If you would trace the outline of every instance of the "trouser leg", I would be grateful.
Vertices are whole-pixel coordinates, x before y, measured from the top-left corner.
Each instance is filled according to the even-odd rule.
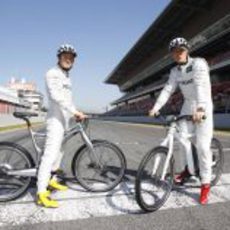
[[[192,133],[194,128],[194,127],[191,122],[183,121],[181,121],[179,125],[180,129],[181,132],[179,142],[180,140],[182,153],[185,153],[185,156],[181,156],[181,159],[185,159],[185,163],[188,167],[190,174],[194,175],[195,173],[194,165],[194,161],[192,151],[192,147],[190,139],[189,140],[188,135]]]
[[[207,119],[201,123],[196,125],[196,144],[198,155],[200,171],[201,180],[202,184],[208,184],[211,182],[212,168],[212,160],[211,143],[213,135],[213,123],[212,116],[210,113],[209,117],[207,114]]]
[[[52,170],[52,171],[56,171],[56,170],[60,169],[61,163],[64,155],[64,151],[62,150],[60,151],[59,151],[58,155],[53,165]]]
[[[52,172],[57,172],[57,170],[61,168],[61,163],[63,158],[64,152],[62,149],[60,152],[59,150],[59,153],[54,163],[52,168]],[[52,179],[56,179],[57,181],[58,177],[56,173],[52,176]]]
[[[37,182],[38,192],[44,192],[47,188],[51,175],[51,171],[52,169],[58,154],[60,153],[60,151],[63,139],[64,133],[64,128],[62,123],[58,120],[54,118],[52,118],[47,120],[47,136],[45,146],[45,148],[38,171],[38,180]]]

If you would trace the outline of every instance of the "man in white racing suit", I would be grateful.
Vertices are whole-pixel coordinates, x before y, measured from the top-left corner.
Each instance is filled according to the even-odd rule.
[[[50,191],[46,189],[49,187],[59,190],[66,190],[67,186],[61,184],[55,177],[51,178],[51,171],[55,171],[59,169],[63,155],[61,148],[64,135],[64,132],[68,126],[69,120],[72,116],[79,120],[83,120],[86,116],[81,112],[77,111],[74,105],[72,96],[71,83],[69,75],[69,72],[73,65],[75,57],[77,56],[75,49],[69,44],[65,44],[60,47],[57,54],[58,58],[58,62],[57,66],[53,68],[48,71],[45,78],[48,97],[49,106],[46,123],[47,134],[44,152],[42,156],[40,165],[38,171],[38,179],[37,183],[38,193],[37,192],[38,198],[37,203],[45,207],[54,208],[58,207],[58,202],[50,198]]]
[[[185,149],[186,155],[186,159],[188,167],[176,178],[181,181],[185,177],[194,174],[194,169],[191,144],[187,137],[187,133],[195,132],[196,141],[196,145],[198,153],[199,165],[202,187],[201,185],[200,203],[205,205],[208,201],[208,196],[210,191],[212,155],[210,147],[213,134],[213,106],[211,94],[211,87],[209,69],[207,62],[202,58],[193,58],[189,56],[189,43],[183,38],[175,38],[170,42],[169,49],[174,60],[178,64],[170,71],[169,79],[158,98],[155,104],[150,112],[150,116],[155,116],[161,108],[166,103],[177,87],[179,87],[184,97],[184,102],[181,111],[181,115],[193,115],[193,122],[185,121],[180,122],[181,133],[181,142]],[[206,119],[203,119],[205,115]]]

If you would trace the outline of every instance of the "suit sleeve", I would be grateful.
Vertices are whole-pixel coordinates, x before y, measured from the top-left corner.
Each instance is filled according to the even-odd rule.
[[[173,70],[171,70],[168,81],[158,97],[156,102],[154,106],[154,110],[158,111],[165,105],[169,98],[173,93],[176,89],[178,85],[177,81],[176,80],[176,76]]]
[[[65,96],[63,95],[63,91],[62,89],[63,85],[61,81],[60,77],[55,74],[55,71],[49,71],[46,75],[46,83],[48,91],[49,91],[50,97],[64,109],[70,113],[74,115],[76,111],[76,109],[73,103],[67,103],[65,99],[64,101]]]
[[[207,102],[208,98],[207,91],[207,87],[209,87],[210,83],[209,67],[207,63],[204,59],[199,59],[195,62],[194,69],[194,80],[196,95],[197,103],[197,107],[206,109]]]

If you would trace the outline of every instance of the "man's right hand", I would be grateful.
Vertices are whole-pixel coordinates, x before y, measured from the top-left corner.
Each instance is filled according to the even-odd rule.
[[[76,120],[77,121],[81,121],[85,120],[88,116],[81,112],[77,111],[74,116]]]

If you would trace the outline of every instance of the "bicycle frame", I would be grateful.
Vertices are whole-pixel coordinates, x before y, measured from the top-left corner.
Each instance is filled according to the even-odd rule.
[[[165,162],[163,168],[162,174],[161,176],[161,180],[165,180],[164,179],[166,175],[170,160],[173,154],[174,138],[175,138],[178,140],[180,140],[180,131],[178,127],[176,120],[175,122],[170,123],[169,129],[166,136],[162,142],[161,141],[160,146],[165,147],[168,149],[168,150]],[[156,160],[154,165],[153,166],[152,175],[154,175],[160,163],[160,156],[156,156]],[[192,133],[191,135],[187,135],[187,137],[188,139],[192,137],[193,135]]]
[[[42,150],[38,145],[36,141],[36,137],[40,137],[45,138],[47,134],[39,132],[36,132],[32,129],[30,125],[28,125],[28,129],[36,155],[35,157],[36,159],[35,166],[34,168],[18,170],[11,170],[7,172],[7,175],[18,176],[32,177],[36,177],[37,175],[37,171],[39,164],[39,160],[41,159],[42,151]],[[94,151],[93,145],[90,139],[83,128],[81,123],[77,123],[76,125],[65,132],[63,141],[62,145],[64,145],[73,137],[79,133],[80,133],[82,139],[86,145],[90,150],[91,155],[90,156],[91,160],[93,160],[97,162],[102,167],[98,158]]]

